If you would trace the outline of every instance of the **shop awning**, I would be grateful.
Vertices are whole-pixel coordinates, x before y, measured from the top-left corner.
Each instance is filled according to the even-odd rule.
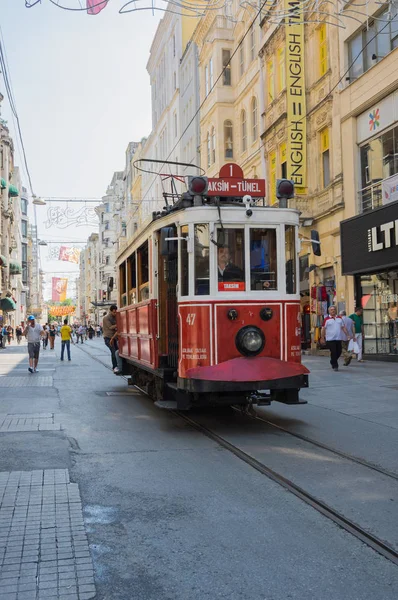
[[[15,186],[11,185],[9,187],[9,193],[8,191],[9,197],[17,197],[19,195],[19,191],[18,190]]]
[[[17,275],[22,274],[22,267],[20,263],[16,262],[12,262],[10,261],[9,269],[10,275]]]
[[[0,309],[5,312],[8,312],[13,311],[16,309],[16,305],[14,301],[10,298],[6,297],[7,298],[2,298],[0,301]]]
[[[1,189],[5,189],[7,187],[7,183],[5,179],[3,178],[1,178]]]
[[[8,263],[6,257],[4,255],[0,255],[0,266],[5,267],[9,264]]]

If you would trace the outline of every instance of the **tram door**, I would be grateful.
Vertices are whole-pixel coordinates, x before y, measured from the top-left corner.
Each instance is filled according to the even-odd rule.
[[[177,240],[169,240],[177,237],[177,230],[175,226],[163,227],[160,233],[159,254],[158,260],[159,270],[159,349],[162,359],[163,366],[171,368],[177,368],[178,364],[178,321],[177,298],[178,268],[178,244]]]

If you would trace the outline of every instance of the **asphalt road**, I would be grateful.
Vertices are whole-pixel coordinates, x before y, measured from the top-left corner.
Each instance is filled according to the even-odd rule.
[[[42,469],[68,469],[71,481],[78,484],[94,567],[98,600],[275,600],[315,598],[321,600],[390,600],[397,598],[398,568],[295,497],[211,441],[175,415],[155,408],[151,402],[103,366],[100,361],[110,364],[110,355],[100,339],[72,349],[72,362],[60,363],[57,350],[42,353],[40,376],[44,385],[34,386],[34,377],[27,373],[25,346],[0,351],[0,415],[52,414],[54,426],[51,430],[21,431],[0,430],[0,472]],[[332,373],[325,359],[309,359],[313,385],[305,394],[308,406],[288,407],[279,405],[259,410],[265,418],[396,472],[398,412],[396,365],[355,364],[346,372]],[[397,504],[395,481],[348,462],[242,415],[203,415],[203,422],[277,470],[293,478],[312,491],[393,544],[396,540]]]

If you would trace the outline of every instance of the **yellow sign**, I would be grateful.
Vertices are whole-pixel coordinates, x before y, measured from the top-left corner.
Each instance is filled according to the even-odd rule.
[[[285,11],[288,15],[285,19],[286,43],[286,77],[287,99],[287,146],[288,150],[287,171],[287,178],[294,181],[297,193],[304,193],[307,183],[306,154],[306,103],[304,69],[304,27],[303,18],[304,0],[284,0]]]
[[[50,307],[49,308],[49,314],[52,316],[65,316],[73,314],[75,312],[76,308],[75,306],[52,306]]]

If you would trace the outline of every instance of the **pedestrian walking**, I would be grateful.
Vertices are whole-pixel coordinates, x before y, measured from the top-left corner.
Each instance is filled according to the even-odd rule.
[[[339,314],[342,320],[348,335],[342,330],[342,353],[344,360],[344,366],[348,366],[352,359],[353,354],[351,350],[349,350],[349,341],[355,338],[354,327],[354,322],[346,315],[346,311],[342,310]]]
[[[79,342],[79,338],[80,338],[82,345],[83,343],[83,337],[85,334],[85,327],[82,325],[80,325],[77,331],[77,345]]]
[[[55,341],[56,333],[57,333],[54,325],[51,325],[50,328],[49,332],[49,336],[50,350],[54,350]]]
[[[18,345],[20,344],[22,338],[23,332],[22,328],[19,324],[16,328],[16,337]]]
[[[101,329],[99,325],[97,325],[96,328],[96,334],[98,338],[101,336]]]
[[[31,373],[38,373],[37,367],[39,359],[40,347],[40,341],[43,334],[43,327],[38,323],[36,323],[34,315],[30,315],[27,320],[27,324],[24,331],[24,335],[27,339],[28,344],[29,366],[28,371]]]
[[[113,339],[113,344],[110,344],[111,339],[113,338],[117,330],[116,317],[117,305],[111,305],[108,313],[104,316],[103,321],[103,329],[104,343],[109,349],[111,353],[112,366],[114,373],[119,374],[119,369],[117,365],[116,352],[118,349],[117,339]]]
[[[357,358],[358,362],[364,362],[362,358],[363,347],[364,333],[363,315],[363,311],[362,307],[356,307],[355,312],[348,317],[354,322],[354,330],[356,339],[358,346],[358,351]]]
[[[341,317],[337,315],[336,307],[332,306],[328,309],[329,315],[324,320],[321,331],[321,343],[326,345],[330,351],[331,357],[330,363],[334,371],[338,371],[338,360],[342,352],[342,338],[343,332],[348,338],[348,333]]]
[[[43,350],[46,350],[48,343],[48,336],[49,336],[47,327],[45,324],[43,327],[42,342],[43,346]]]
[[[95,332],[95,331],[91,324],[88,329],[88,336],[90,340],[92,340],[94,336]]]
[[[4,328],[0,327],[0,348],[1,350],[4,346],[3,345],[3,339],[5,339],[3,333],[3,329]]]
[[[65,319],[64,324],[61,328],[61,355],[60,360],[62,361],[64,360],[64,356],[65,346],[67,350],[68,361],[71,361],[70,347],[72,330],[68,323],[67,319]]]
[[[14,331],[11,325],[10,324],[7,328],[7,338],[9,346],[11,343],[12,338],[13,340],[13,335]]]

